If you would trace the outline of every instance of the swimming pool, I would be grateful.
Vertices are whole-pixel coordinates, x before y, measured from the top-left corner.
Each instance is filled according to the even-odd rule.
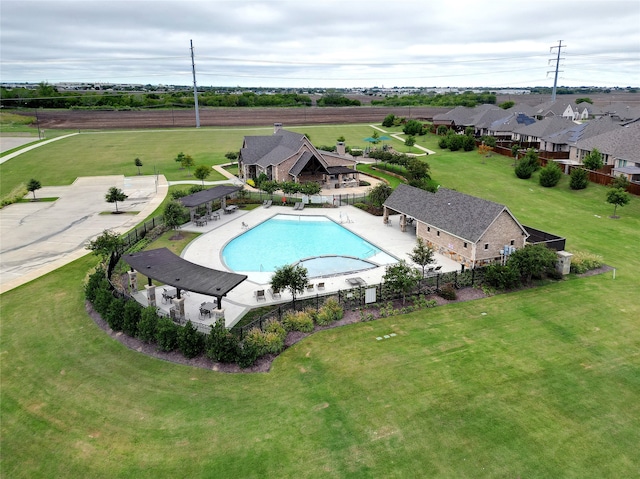
[[[222,259],[228,268],[237,272],[273,272],[277,268],[287,264],[299,263],[307,268],[309,277],[319,277],[360,271],[396,262],[395,258],[325,216],[300,216],[279,214],[247,231],[229,242],[222,250]]]

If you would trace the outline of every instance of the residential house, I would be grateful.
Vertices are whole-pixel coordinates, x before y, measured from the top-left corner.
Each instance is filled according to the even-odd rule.
[[[507,114],[508,116],[499,119],[491,123],[487,130],[486,134],[494,137],[499,140],[512,140],[514,132],[517,128],[536,123],[535,119],[523,113],[515,112]]]
[[[623,123],[634,120],[640,118],[640,107],[633,107],[625,103],[619,102],[615,102],[601,108],[605,115],[609,116],[614,120]]]
[[[350,186],[359,186],[359,173],[356,169],[356,162],[350,155],[346,154],[344,143],[338,141],[336,153],[316,149],[305,135],[285,130],[280,123],[275,123],[274,132],[272,136],[245,136],[238,160],[239,170],[239,175],[243,180],[255,179],[264,173],[269,180],[281,182],[290,181],[300,183],[312,181],[322,184],[323,188]]]
[[[527,231],[516,219],[506,206],[469,195],[444,188],[440,188],[433,193],[403,184],[400,184],[384,203],[384,218],[386,223],[389,219],[389,211],[400,212],[400,227],[405,228],[408,221],[416,221],[416,235],[437,252],[450,258],[469,268],[479,266],[501,260],[504,256],[505,246],[508,252],[512,247],[517,249],[524,247],[528,235]]]
[[[568,118],[574,121],[589,119],[589,110],[584,106],[584,102],[577,106],[575,103],[556,100],[555,101],[551,101],[538,105],[535,114],[536,118],[540,120],[546,117],[557,116]]]
[[[538,143],[541,150],[550,151],[554,150],[546,150],[540,144],[543,137],[563,131],[575,126],[574,122],[568,118],[552,116],[529,124],[523,124],[516,127],[513,131],[512,140],[517,142],[526,143]]]
[[[569,152],[569,162],[576,164],[581,163],[583,156],[576,155],[576,150],[572,148],[578,141],[620,128],[620,126],[609,117],[602,117],[602,118],[574,125],[562,131],[546,135],[541,138],[540,149],[546,151],[560,151]]]
[[[596,147],[602,155],[604,163],[613,165],[613,175],[623,175],[631,181],[640,182],[640,121],[635,121],[624,126],[620,126],[616,129],[608,132],[579,141],[572,148],[572,154],[578,157],[583,158]]]

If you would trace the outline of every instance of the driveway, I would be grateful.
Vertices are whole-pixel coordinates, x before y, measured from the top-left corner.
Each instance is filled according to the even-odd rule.
[[[168,187],[165,177],[160,176],[156,187],[156,176],[105,176],[79,178],[71,185],[54,187],[46,186],[36,191],[36,198],[58,197],[56,201],[12,204],[0,210],[0,293],[10,290],[89,253],[85,245],[108,228],[118,233],[127,232],[153,212],[166,196]],[[118,208],[123,214],[107,214],[115,209],[115,204],[105,203],[105,195],[111,186],[119,187],[128,197],[126,201],[118,203]]]

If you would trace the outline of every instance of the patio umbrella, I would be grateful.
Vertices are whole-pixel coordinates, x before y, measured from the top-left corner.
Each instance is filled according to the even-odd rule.
[[[387,136],[380,136],[378,139],[378,140],[383,141],[388,141],[392,139],[393,138],[391,138]]]
[[[364,139],[364,141],[372,143],[375,143],[379,140],[375,140],[377,139],[370,137],[368,137]]]

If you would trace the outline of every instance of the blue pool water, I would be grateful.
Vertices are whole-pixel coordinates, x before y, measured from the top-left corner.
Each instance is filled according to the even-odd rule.
[[[358,271],[378,266],[381,259],[383,263],[393,262],[393,258],[355,234],[324,216],[307,216],[277,215],[258,225],[229,242],[222,251],[222,258],[229,269],[238,272],[272,272],[278,267],[299,262],[308,269],[309,277],[314,277]]]

